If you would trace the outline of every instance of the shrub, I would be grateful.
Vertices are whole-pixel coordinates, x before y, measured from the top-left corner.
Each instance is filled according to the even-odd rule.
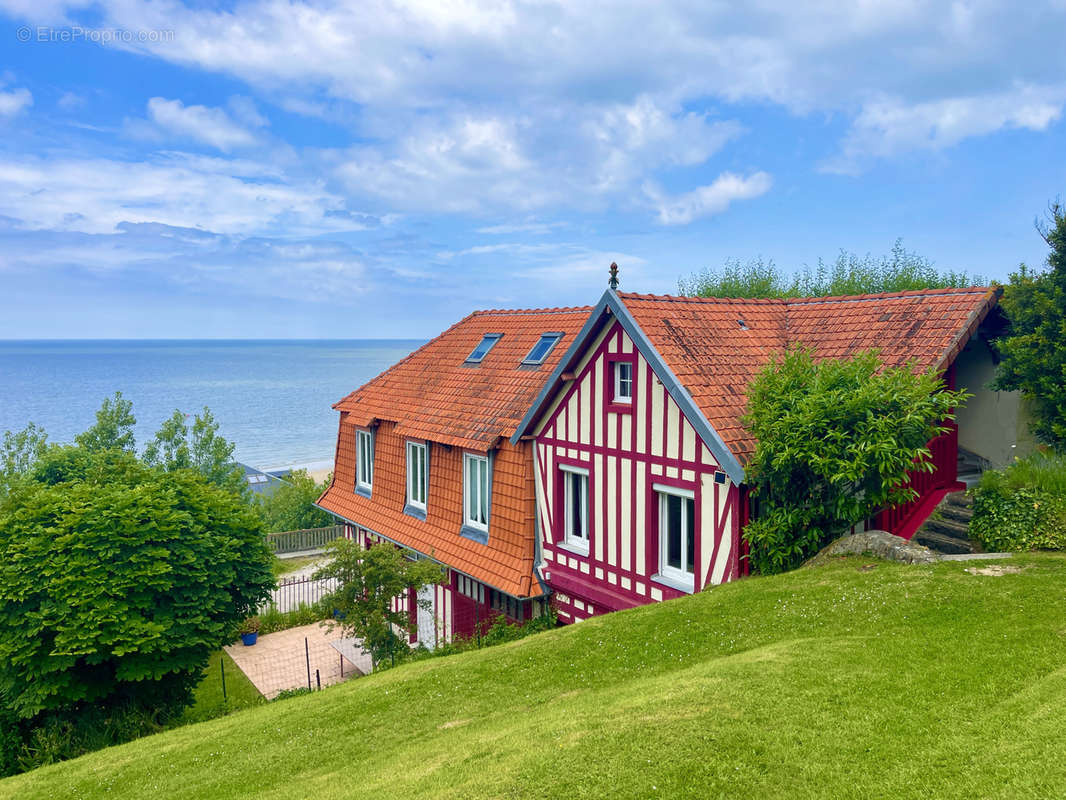
[[[1066,457],[1038,453],[1025,459],[1020,459],[1004,470],[985,472],[978,487],[970,491],[974,500],[974,515],[970,525],[970,535],[988,550],[1066,550]]]
[[[332,515],[318,508],[314,504],[329,484],[329,479],[319,485],[306,471],[296,470],[283,479],[283,483],[270,495],[256,497],[255,507],[264,521],[264,528],[268,533],[308,529],[329,526],[334,522]]]
[[[312,604],[300,603],[297,608],[283,612],[272,607],[259,615],[260,626],[259,633],[263,635],[328,619],[333,615],[333,606],[326,597],[322,601]]]
[[[6,706],[20,718],[94,707],[117,708],[131,702],[144,708],[179,708],[187,704],[209,654],[224,644],[236,625],[266,597],[272,584],[271,559],[255,515],[231,494],[217,488],[189,469],[164,474],[117,450],[95,453],[79,448],[55,448],[43,458],[28,481],[21,481],[0,503],[0,659],[0,693]]]
[[[842,249],[833,264],[826,264],[820,257],[816,268],[804,267],[790,276],[772,261],[765,261],[761,257],[745,262],[730,259],[719,269],[707,269],[679,282],[680,294],[694,296],[744,298],[781,298],[847,295],[981,285],[984,281],[983,277],[963,271],[939,270],[929,260],[904,248],[902,239],[897,239],[889,254],[876,258],[868,254],[862,257]]]
[[[815,359],[813,351],[799,347],[770,362],[752,382],[748,394],[748,413],[744,419],[758,445],[745,470],[758,503],[758,516],[745,527],[744,534],[751,547],[752,566],[761,573],[784,571],[798,565],[842,532],[882,508],[907,502],[916,496],[907,479],[908,471],[933,471],[927,442],[947,430],[945,423],[968,394],[944,390],[941,378],[933,372],[915,373],[909,367],[883,368],[875,351],[860,353],[850,359]]]

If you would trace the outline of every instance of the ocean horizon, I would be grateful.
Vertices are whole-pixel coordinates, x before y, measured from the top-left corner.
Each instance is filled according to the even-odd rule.
[[[192,416],[207,406],[218,421],[221,435],[235,444],[235,459],[262,469],[301,466],[314,469],[333,464],[338,417],[331,405],[425,343],[420,339],[9,339],[0,341],[0,432],[20,430],[31,422],[44,427],[51,442],[68,442],[94,422],[96,409],[117,390],[133,403],[138,449],[142,449],[175,409]]]

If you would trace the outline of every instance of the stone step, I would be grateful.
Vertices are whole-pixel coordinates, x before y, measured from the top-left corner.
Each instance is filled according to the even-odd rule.
[[[937,512],[942,519],[953,521],[968,526],[973,516],[973,508],[944,503],[938,507]]]
[[[953,492],[945,496],[941,504],[967,508],[972,508],[973,504],[973,499],[970,495],[963,491]]]
[[[939,553],[950,554],[965,554],[973,552],[973,546],[969,541],[927,530],[923,528],[918,531],[912,540]]]
[[[969,528],[968,524],[954,520],[943,518],[931,518],[924,523],[921,530],[926,530],[936,534],[966,541],[969,539]]]

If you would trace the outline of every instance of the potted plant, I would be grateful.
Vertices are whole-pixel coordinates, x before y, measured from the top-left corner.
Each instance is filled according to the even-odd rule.
[[[256,644],[257,639],[260,626],[260,620],[258,616],[250,616],[243,621],[238,628],[238,632],[244,646],[252,646]]]

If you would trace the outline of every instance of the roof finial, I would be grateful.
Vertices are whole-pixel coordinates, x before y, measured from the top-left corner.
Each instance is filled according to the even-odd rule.
[[[609,288],[613,290],[617,290],[619,284],[618,273],[618,267],[616,263],[612,262],[609,269],[610,276],[609,283]]]

